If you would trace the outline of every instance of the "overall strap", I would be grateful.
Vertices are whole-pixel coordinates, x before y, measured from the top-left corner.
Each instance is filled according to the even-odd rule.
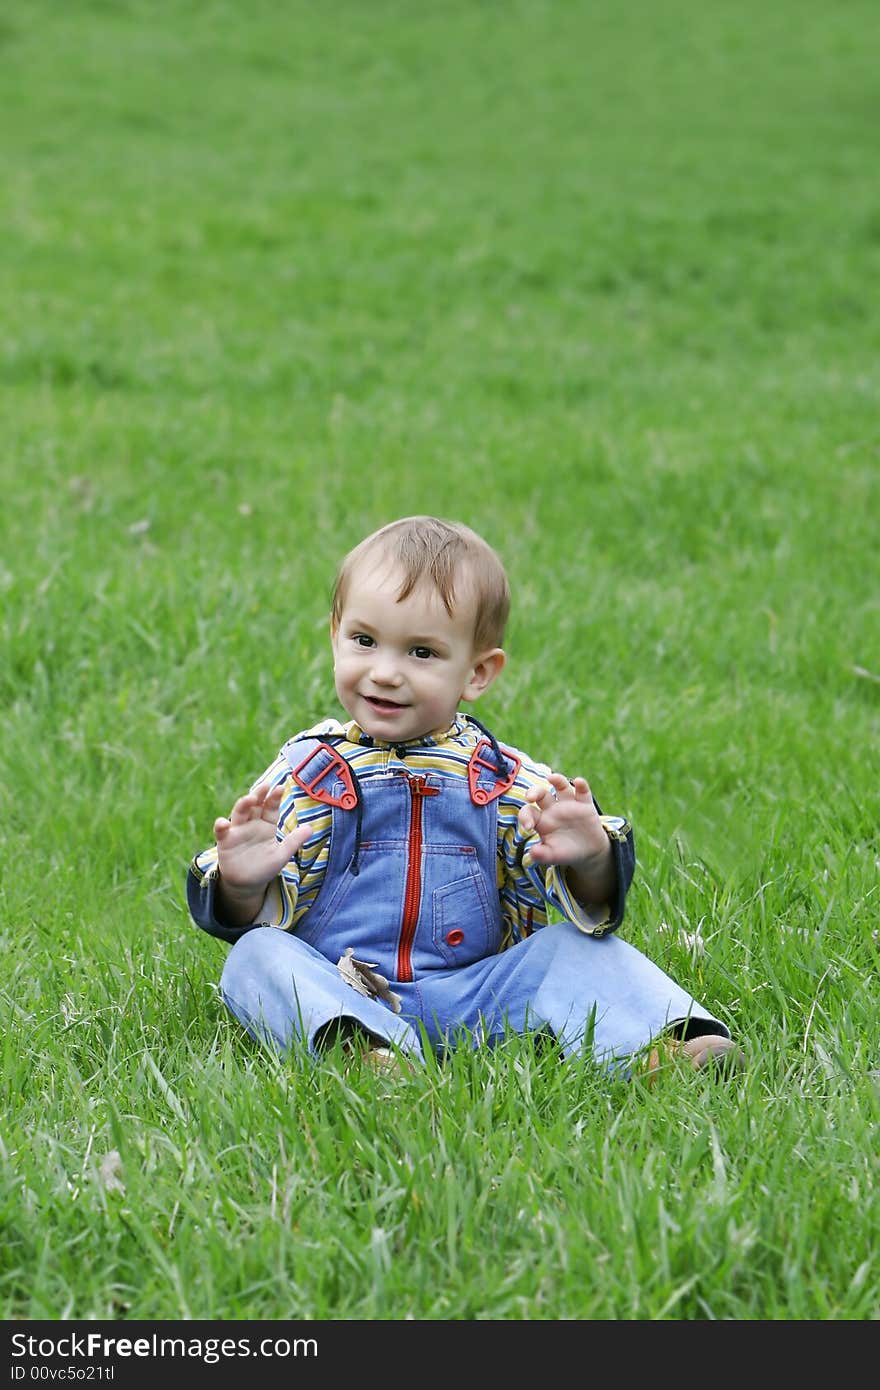
[[[486,805],[497,799],[513,785],[521,767],[521,760],[508,750],[502,750],[494,736],[483,724],[472,715],[467,718],[486,736],[475,747],[468,764],[468,781],[471,800],[476,805]]]
[[[290,766],[294,780],[312,798],[324,804],[344,810],[354,810],[359,800],[356,780],[351,768],[343,756],[327,741],[313,738],[293,739],[284,745],[282,751]],[[336,779],[343,783],[343,791],[334,793],[327,782]]]
[[[290,739],[281,750],[288,763],[294,780],[310,797],[336,810],[347,811],[355,810],[357,814],[354,855],[348,869],[354,876],[358,875],[363,813],[363,806],[359,780],[347,761],[329,741],[334,736],[328,735],[326,740],[307,736]],[[326,783],[328,779],[338,779],[342,784],[342,792],[334,792]]]

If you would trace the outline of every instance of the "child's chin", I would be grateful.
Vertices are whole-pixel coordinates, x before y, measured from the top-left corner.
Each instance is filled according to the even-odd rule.
[[[384,737],[395,735],[402,738],[407,736],[412,721],[407,716],[408,712],[404,709],[387,711],[368,706],[364,711],[362,719],[358,721],[367,732],[377,734]]]

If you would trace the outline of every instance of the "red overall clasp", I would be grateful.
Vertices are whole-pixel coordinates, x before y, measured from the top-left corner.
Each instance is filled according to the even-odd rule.
[[[327,743],[321,742],[293,771],[293,778],[301,788],[315,800],[328,805],[350,811],[356,807],[358,799],[351,770],[344,758]],[[325,787],[318,785],[330,775],[337,775],[343,783],[345,790],[338,795],[334,795]],[[312,776],[302,775],[305,768],[322,754],[327,754],[328,761]]]
[[[514,783],[521,767],[521,760],[503,750],[503,755],[508,768],[507,774],[503,776],[499,773],[494,756],[489,759],[483,756],[484,750],[491,750],[490,741],[483,739],[476,747],[470,759],[468,767],[468,780],[471,799],[476,805],[486,805],[507,791]],[[491,788],[479,785],[480,770],[490,771],[496,781]]]

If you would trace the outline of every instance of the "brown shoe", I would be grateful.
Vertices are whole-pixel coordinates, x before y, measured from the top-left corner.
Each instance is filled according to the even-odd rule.
[[[363,1060],[373,1070],[378,1073],[391,1076],[403,1076],[409,1069],[408,1065],[394,1052],[390,1048],[379,1046],[366,1049],[363,1053]]]
[[[651,1048],[642,1072],[651,1083],[667,1065],[683,1058],[693,1069],[703,1070],[710,1068],[719,1075],[729,1076],[742,1070],[746,1064],[744,1054],[732,1039],[716,1034],[702,1034],[683,1042],[672,1039],[663,1039]]]
[[[681,1053],[688,1058],[695,1069],[703,1069],[708,1066],[717,1068],[725,1073],[732,1073],[742,1070],[745,1064],[745,1058],[742,1051],[731,1038],[713,1034],[702,1034],[681,1044]]]
[[[330,1048],[337,1042],[341,1043],[344,1068],[348,1069],[365,1064],[378,1073],[389,1075],[402,1075],[411,1070],[410,1064],[390,1048],[373,1039],[373,1035],[353,1021],[344,1018],[332,1021],[315,1040],[317,1048]]]

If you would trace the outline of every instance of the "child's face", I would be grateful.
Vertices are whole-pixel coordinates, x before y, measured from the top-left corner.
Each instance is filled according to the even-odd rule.
[[[451,616],[429,581],[421,584],[401,602],[396,599],[403,578],[389,563],[367,558],[350,576],[347,598],[336,629],[332,631],[336,691],[344,708],[367,734],[387,742],[402,742],[448,728],[462,699],[475,700],[500,670],[505,658],[500,649],[475,653],[473,639],[475,620],[473,600],[463,600]]]

